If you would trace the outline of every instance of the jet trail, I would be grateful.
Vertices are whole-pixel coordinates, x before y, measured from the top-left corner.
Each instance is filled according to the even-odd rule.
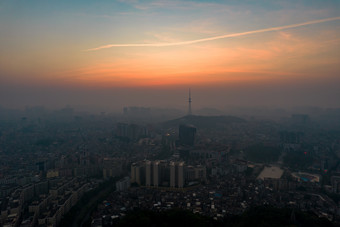
[[[211,37],[193,40],[179,42],[165,43],[143,43],[121,44],[110,44],[101,46],[94,48],[88,49],[85,51],[93,51],[115,47],[163,47],[172,46],[187,45],[192,44],[209,41],[228,38],[235,37],[243,36],[253,34],[266,32],[282,30],[286,29],[299,27],[314,24],[322,23],[330,21],[340,20],[340,17],[331,17],[333,18],[328,18],[317,20],[310,21],[296,24],[268,28],[238,33],[229,34]]]

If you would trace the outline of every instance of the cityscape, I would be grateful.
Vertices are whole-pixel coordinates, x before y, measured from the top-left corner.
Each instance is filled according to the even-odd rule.
[[[128,119],[135,121],[128,110],[138,111],[138,107],[127,107],[120,116],[114,115],[96,115],[77,112],[70,108],[54,111],[48,110],[43,107],[34,107],[21,111],[1,109],[1,208],[1,226],[47,226],[82,225],[86,222],[93,226],[114,226],[130,212],[138,210],[148,210],[156,212],[165,212],[172,209],[182,209],[220,221],[235,215],[240,215],[252,207],[271,206],[277,208],[289,208],[293,211],[305,211],[336,225],[340,222],[340,169],[339,110],[318,109],[312,114],[292,114],[279,120],[264,119],[260,117],[200,116],[191,111],[191,96],[188,103],[188,113],[182,117],[164,122],[148,123],[128,123]],[[90,204],[85,209],[87,218],[78,213],[81,222],[76,223],[66,217],[77,204],[85,201]],[[152,109],[141,108],[140,111],[152,114]],[[88,197],[95,190],[102,192]],[[137,111],[136,120],[141,121]],[[295,223],[288,217],[289,224]],[[323,122],[328,113],[327,121]]]
[[[0,227],[46,227],[177,226],[340,226],[340,2],[336,0],[234,1],[132,0],[92,1],[0,0]]]

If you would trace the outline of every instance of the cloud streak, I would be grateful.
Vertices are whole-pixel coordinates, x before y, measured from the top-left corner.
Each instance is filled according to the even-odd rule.
[[[244,36],[252,34],[262,33],[266,32],[283,30],[291,28],[301,27],[303,26],[322,23],[332,21],[340,20],[340,17],[331,17],[333,18],[328,18],[317,20],[309,21],[301,23],[282,26],[268,28],[238,33],[228,34],[217,36],[199,39],[184,41],[179,42],[161,43],[141,43],[119,44],[111,44],[100,46],[98,47],[85,50],[86,51],[94,51],[98,50],[111,48],[116,47],[164,47],[173,46],[188,45],[197,43],[210,41],[222,39],[235,37]]]

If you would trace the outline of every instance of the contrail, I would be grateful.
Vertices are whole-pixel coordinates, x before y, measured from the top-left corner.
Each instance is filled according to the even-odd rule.
[[[110,48],[115,47],[162,47],[173,46],[186,45],[203,42],[215,40],[242,36],[259,33],[282,30],[286,29],[299,27],[314,24],[322,23],[330,21],[340,20],[340,17],[331,17],[333,18],[328,18],[317,20],[310,21],[296,24],[268,28],[238,33],[229,34],[211,37],[200,39],[185,41],[180,42],[164,43],[143,43],[121,44],[110,44],[101,46],[94,48],[88,49],[85,51],[93,51],[97,50]]]

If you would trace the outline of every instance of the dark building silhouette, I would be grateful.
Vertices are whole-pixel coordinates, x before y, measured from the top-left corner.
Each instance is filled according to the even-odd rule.
[[[303,114],[293,114],[291,117],[292,122],[297,125],[307,125],[305,124],[309,123],[310,120],[309,115]]]
[[[123,138],[127,138],[133,141],[135,141],[141,138],[144,138],[148,136],[149,134],[148,130],[146,127],[134,124],[118,123],[117,122],[116,131],[116,135],[119,137]]]
[[[117,136],[122,137],[128,137],[129,133],[128,127],[129,125],[125,123],[118,123],[117,126]]]
[[[280,134],[280,138],[282,143],[289,144],[297,144],[301,143],[301,137],[304,135],[300,132],[286,131],[282,131]]]
[[[179,128],[179,141],[180,145],[186,145],[193,146],[194,144],[195,139],[196,129],[194,126],[190,125],[180,125]]]

